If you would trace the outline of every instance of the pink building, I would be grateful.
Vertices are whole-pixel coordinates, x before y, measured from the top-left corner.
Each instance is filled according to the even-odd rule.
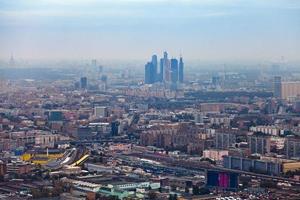
[[[228,151],[226,150],[219,150],[215,149],[211,149],[209,150],[204,150],[203,152],[203,156],[204,158],[208,158],[215,161],[221,161],[223,160],[223,156],[226,156],[224,155],[228,156]]]

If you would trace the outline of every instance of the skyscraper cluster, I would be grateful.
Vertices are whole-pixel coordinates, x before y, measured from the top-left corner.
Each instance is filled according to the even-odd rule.
[[[164,57],[160,59],[159,66],[159,71],[158,68],[158,60],[157,55],[153,55],[151,61],[147,62],[145,66],[145,83],[148,84],[152,84],[156,82],[161,82],[174,84],[176,85],[179,81],[179,83],[183,83],[184,77],[184,66],[183,59],[181,56],[179,60],[175,58],[169,59],[168,57],[168,53],[164,52],[163,56]]]

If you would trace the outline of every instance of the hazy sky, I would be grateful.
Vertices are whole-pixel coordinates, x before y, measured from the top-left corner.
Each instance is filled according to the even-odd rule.
[[[300,60],[300,0],[294,0],[0,0],[0,58],[7,60],[12,52],[15,58],[72,59],[98,58],[103,59],[148,59],[152,53],[162,54],[161,51],[168,50],[171,55],[176,56],[182,53],[185,58],[204,60],[278,60],[282,55],[288,60]]]

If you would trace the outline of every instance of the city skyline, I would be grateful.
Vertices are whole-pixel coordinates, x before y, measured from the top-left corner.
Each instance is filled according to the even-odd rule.
[[[173,56],[170,60],[168,57],[168,53],[169,52],[165,51],[163,53],[163,57],[159,59],[159,67],[158,64],[158,58],[156,54],[152,55],[151,61],[147,62],[145,66],[145,78],[144,80],[145,84],[153,84],[159,82],[167,83],[171,83],[173,88],[173,89],[177,87],[177,83],[183,83],[184,77],[184,64],[182,56],[180,56],[179,61],[174,57]]]
[[[47,0],[0,0],[0,199],[30,200],[38,199],[121,200],[137,199],[142,200],[184,200],[299,199],[300,191],[300,0]]]
[[[178,56],[182,53],[187,60],[213,60],[226,61],[231,60],[278,61],[282,56],[289,61],[299,61],[300,41],[300,22],[299,18],[300,2],[292,0],[285,1],[281,0],[276,0],[271,3],[267,1],[247,1],[233,0],[229,1],[219,0],[210,1],[154,0],[120,0],[112,2],[106,0],[98,1],[92,0],[84,1],[80,0],[63,2],[46,0],[37,2],[30,0],[5,0],[0,2],[0,32],[1,38],[0,59],[9,59],[12,53],[15,58],[30,59],[83,59],[90,58],[113,59],[146,59],[154,52],[161,52],[168,49],[170,54]]]

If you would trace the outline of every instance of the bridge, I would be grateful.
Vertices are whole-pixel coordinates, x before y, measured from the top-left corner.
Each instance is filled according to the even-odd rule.
[[[237,173],[244,176],[255,178],[263,180],[270,180],[279,182],[283,182],[290,183],[296,185],[300,185],[300,181],[294,179],[282,177],[283,176],[276,176],[256,173],[232,169],[230,169],[213,165],[206,162],[193,161],[189,161],[181,159],[175,159],[168,156],[162,156],[154,154],[146,153],[147,154],[141,153],[133,153],[125,156],[131,156],[140,158],[144,158],[152,160],[161,162],[165,167],[176,167],[172,169],[177,169],[175,168],[188,170],[192,173],[195,172],[202,173],[208,170],[213,170],[221,172],[228,172]]]

